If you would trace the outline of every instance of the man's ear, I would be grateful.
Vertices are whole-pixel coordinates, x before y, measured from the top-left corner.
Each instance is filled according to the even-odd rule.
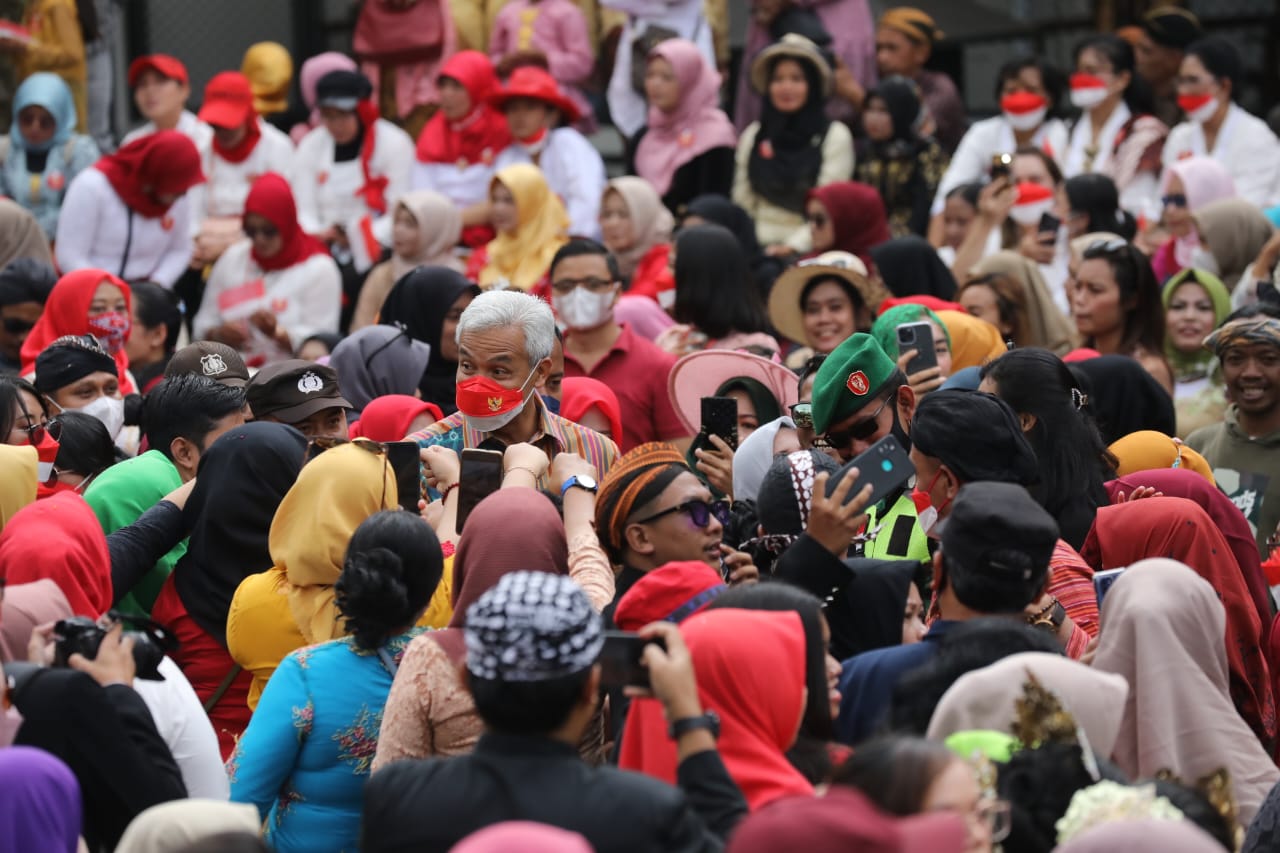
[[[194,443],[183,437],[175,437],[170,444],[170,454],[176,466],[181,470],[189,471],[193,476],[197,469],[201,454],[200,449]]]
[[[946,588],[947,580],[942,550],[938,549],[933,556],[933,594],[935,598],[940,592]]]
[[[904,431],[909,435],[911,423],[914,417],[917,401],[914,389],[905,383],[899,387],[897,393],[896,406],[898,411],[899,421]]]
[[[579,701],[583,704],[595,705],[598,699],[602,674],[602,668],[600,664],[595,664],[592,668],[591,674],[584,685]]]
[[[1036,415],[1029,413],[1022,413],[1018,414],[1021,430],[1025,434],[1033,430],[1038,422]]]
[[[531,384],[533,388],[541,387],[545,385],[551,373],[552,367],[552,359],[548,357],[539,362],[534,371],[534,376]]]
[[[626,547],[637,554],[646,555],[652,554],[655,550],[655,545],[651,540],[644,525],[632,523],[626,526],[624,533],[624,542]]]

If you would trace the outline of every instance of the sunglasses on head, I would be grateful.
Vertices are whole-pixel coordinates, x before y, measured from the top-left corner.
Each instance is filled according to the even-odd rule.
[[[711,502],[700,499],[691,499],[633,523],[646,524],[676,513],[687,513],[695,527],[706,528],[713,516],[722,525],[727,525],[731,518],[731,511],[729,503],[723,500]]]
[[[388,507],[386,503],[386,483],[385,470],[390,466],[385,445],[366,438],[350,439],[340,437],[318,436],[309,439],[304,451],[304,466],[326,451],[342,445],[352,444],[375,456],[381,457],[384,466],[383,489],[379,505],[385,509],[394,509],[398,507]]]
[[[1161,197],[1162,206],[1167,207],[1175,207],[1184,208],[1188,206],[1187,196],[1181,193],[1165,195]]]
[[[833,448],[846,448],[854,441],[868,441],[879,429],[879,417],[881,413],[889,403],[892,397],[887,397],[875,411],[868,417],[853,424],[846,429],[829,431],[823,436],[827,446]]]

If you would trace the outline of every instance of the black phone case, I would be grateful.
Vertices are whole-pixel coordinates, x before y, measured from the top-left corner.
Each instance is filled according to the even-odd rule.
[[[889,435],[878,441],[857,457],[838,470],[829,480],[826,489],[827,497],[831,496],[839,484],[852,468],[859,468],[858,480],[846,498],[851,499],[869,483],[874,487],[867,507],[875,505],[896,489],[905,484],[916,472],[907,452],[903,449],[894,436]]]
[[[738,433],[737,429],[738,411],[737,400],[730,397],[702,397],[701,404],[702,431],[709,435],[716,435],[726,442],[731,448],[736,450],[738,445]]]
[[[899,354],[915,349],[917,353],[905,366],[906,374],[910,376],[921,371],[938,366],[937,356],[933,340],[933,328],[927,321],[898,325],[896,332],[898,338]],[[909,330],[911,338],[903,337]],[[921,340],[922,332],[926,337]]]
[[[459,487],[459,501],[455,528],[460,534],[470,513],[480,501],[500,488],[503,476],[502,455],[495,452],[466,449],[462,452]]]
[[[421,497],[421,472],[420,449],[416,442],[392,442],[386,444],[388,460],[396,479],[400,505],[405,511],[418,512],[418,502]]]

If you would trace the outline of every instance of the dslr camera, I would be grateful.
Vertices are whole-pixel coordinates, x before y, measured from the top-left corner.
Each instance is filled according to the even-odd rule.
[[[176,648],[176,642],[168,630],[151,620],[121,613],[113,610],[107,616],[114,622],[125,622],[140,625],[144,629],[125,631],[124,636],[134,639],[133,654],[138,678],[162,682],[165,678],[158,672],[158,667],[165,654]],[[97,621],[86,617],[78,616],[58,621],[54,627],[55,651],[54,666],[67,667],[70,655],[79,654],[89,660],[95,660],[108,629],[100,626]]]

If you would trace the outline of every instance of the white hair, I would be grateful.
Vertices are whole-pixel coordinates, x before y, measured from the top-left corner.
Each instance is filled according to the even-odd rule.
[[[517,290],[491,290],[478,295],[462,313],[457,326],[456,338],[459,343],[464,334],[499,328],[520,327],[525,334],[525,351],[532,367],[551,356],[555,342],[555,320],[550,306],[542,299]]]

